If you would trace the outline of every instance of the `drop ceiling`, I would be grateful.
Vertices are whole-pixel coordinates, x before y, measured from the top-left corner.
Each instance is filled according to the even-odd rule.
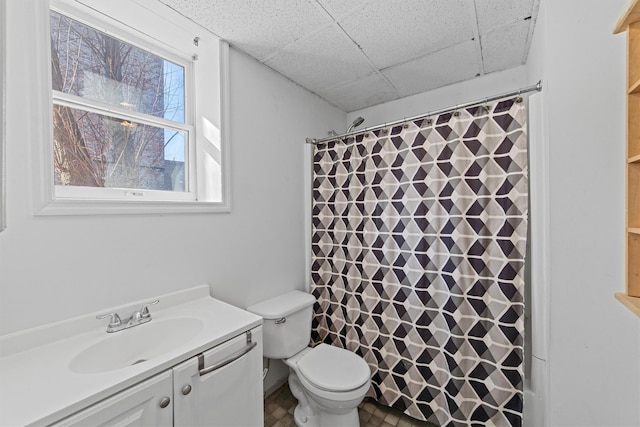
[[[256,59],[343,110],[349,112],[521,65],[526,62],[540,0],[160,0],[167,5]]]

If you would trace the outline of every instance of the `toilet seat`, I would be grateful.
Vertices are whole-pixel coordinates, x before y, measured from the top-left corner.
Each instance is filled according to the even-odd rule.
[[[301,376],[316,389],[332,392],[346,392],[358,389],[368,382],[371,374],[367,363],[361,358],[355,354],[347,350],[322,343],[309,351],[297,362],[299,375]]]

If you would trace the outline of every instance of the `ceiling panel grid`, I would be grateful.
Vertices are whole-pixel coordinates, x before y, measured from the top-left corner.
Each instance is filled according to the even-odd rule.
[[[256,59],[347,112],[360,109],[524,64],[527,57],[540,0],[351,0],[159,0],[167,5]]]

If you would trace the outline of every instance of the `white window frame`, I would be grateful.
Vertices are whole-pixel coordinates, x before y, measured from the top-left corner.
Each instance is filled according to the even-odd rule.
[[[36,215],[102,214],[225,212],[230,211],[228,127],[228,45],[213,35],[156,0],[51,0],[51,9],[91,27],[185,67],[185,126],[176,126],[176,122],[150,117],[141,113],[131,114],[128,110],[119,111],[119,107],[51,90],[49,10],[40,19],[46,19],[44,40],[41,50],[48,74],[46,80],[49,90],[49,138],[44,142],[36,167],[41,167],[41,185]],[[190,141],[185,155],[186,164],[189,170],[185,170],[186,192],[178,192],[138,189],[98,188],[54,185],[52,108],[54,97],[56,104],[77,107],[113,117],[135,116],[136,121],[146,124],[188,131]]]

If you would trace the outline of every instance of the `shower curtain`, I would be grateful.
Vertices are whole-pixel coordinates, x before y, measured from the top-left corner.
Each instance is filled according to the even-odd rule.
[[[372,371],[372,397],[386,405],[396,407],[409,415],[442,426],[521,426],[523,401],[523,337],[524,329],[523,282],[528,206],[528,186],[526,118],[525,104],[519,97],[407,123],[315,147],[313,159],[312,250],[312,292],[316,299],[312,338],[316,343],[323,342],[351,350],[365,359]]]

